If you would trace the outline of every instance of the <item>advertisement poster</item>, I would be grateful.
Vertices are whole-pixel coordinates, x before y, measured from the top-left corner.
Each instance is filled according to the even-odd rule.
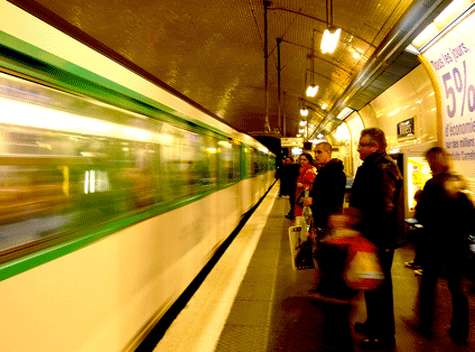
[[[442,133],[442,144],[451,154],[454,160],[456,171],[468,178],[473,182],[475,173],[475,34],[475,12],[473,11],[439,38],[423,54],[436,78],[441,97]]]

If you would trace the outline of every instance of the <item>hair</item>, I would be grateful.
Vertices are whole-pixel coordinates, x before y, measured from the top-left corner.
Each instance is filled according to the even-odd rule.
[[[314,160],[311,154],[307,152],[304,152],[299,155],[301,156],[305,156],[310,163],[313,164],[314,162]]]
[[[435,146],[437,147],[433,147],[426,151],[425,156],[425,157],[428,162],[431,161],[435,164],[438,170],[439,171],[444,172],[448,172],[450,169],[450,163],[451,161],[450,156],[444,148]]]
[[[332,146],[329,142],[323,141],[325,142],[321,142],[316,145],[317,146],[322,146],[324,150],[330,154],[331,154],[332,150]]]
[[[382,152],[386,151],[387,143],[386,138],[384,133],[381,129],[377,128],[366,128],[361,131],[361,137],[365,136],[369,136],[371,138],[372,142],[376,143],[378,146],[378,151]]]

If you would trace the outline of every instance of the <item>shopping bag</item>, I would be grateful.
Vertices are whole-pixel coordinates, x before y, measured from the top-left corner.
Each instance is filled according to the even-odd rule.
[[[313,268],[312,247],[312,243],[307,233],[306,225],[293,225],[295,226],[290,226],[288,231],[289,237],[289,242],[291,257],[292,268],[295,270],[300,270],[304,269]]]
[[[347,286],[352,289],[359,290],[370,290],[378,287],[382,282],[384,275],[376,253],[376,247],[369,241],[360,235],[350,236],[335,237],[327,239],[326,242],[330,244],[347,247],[347,258],[343,276]]]
[[[351,246],[351,253],[348,259],[345,276],[345,280],[350,287],[354,289],[369,290],[376,288],[381,284],[384,278],[384,275],[377,256],[375,247],[372,243],[360,236],[358,236],[352,240],[354,241]]]

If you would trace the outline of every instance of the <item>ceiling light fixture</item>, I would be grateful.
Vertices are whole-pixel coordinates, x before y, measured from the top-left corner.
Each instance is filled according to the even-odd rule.
[[[308,116],[309,112],[307,108],[308,107],[303,106],[300,110],[300,115],[304,117]]]
[[[316,73],[315,66],[315,34],[316,30],[314,28],[312,36],[312,50],[311,54],[312,66],[312,84],[309,85],[306,90],[306,96],[309,97],[315,97],[318,92],[319,88],[319,87],[315,82],[315,77]]]
[[[326,53],[333,54],[338,44],[341,33],[341,29],[333,26],[333,4],[332,0],[326,0],[326,15],[327,27],[323,33],[322,40],[320,46],[321,51],[324,55]]]

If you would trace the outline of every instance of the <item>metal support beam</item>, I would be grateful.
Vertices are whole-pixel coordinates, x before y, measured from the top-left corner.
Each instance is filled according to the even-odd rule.
[[[264,62],[265,96],[265,117],[264,130],[269,133],[271,129],[270,127],[269,118],[269,93],[268,70],[268,56],[269,58],[268,51],[268,9],[271,4],[271,0],[263,0],[264,12]]]

